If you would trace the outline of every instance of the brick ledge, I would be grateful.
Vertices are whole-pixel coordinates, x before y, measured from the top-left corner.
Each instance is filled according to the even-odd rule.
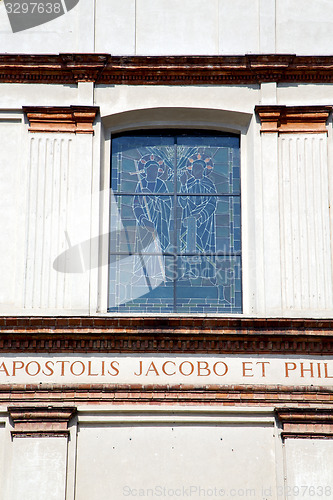
[[[4,317],[0,318],[0,352],[43,352],[54,353],[69,352],[81,353],[85,352],[98,353],[170,353],[261,354],[292,354],[333,355],[333,319],[275,319],[234,318],[207,318],[123,317],[119,318],[103,317]]]

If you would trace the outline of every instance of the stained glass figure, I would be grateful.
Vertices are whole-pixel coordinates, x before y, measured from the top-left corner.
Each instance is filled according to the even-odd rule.
[[[158,132],[146,135],[128,134],[116,137],[112,140],[110,261],[109,282],[109,311],[122,312],[174,312],[193,313],[242,312],[241,271],[241,247],[239,138],[235,135],[200,133],[172,133]]]
[[[158,176],[165,171],[161,168],[164,164],[163,160],[158,156],[153,154],[149,154],[142,157],[138,163],[137,172],[138,181],[135,192],[138,195],[134,197],[133,207],[135,216],[139,226],[145,229],[148,234],[152,233],[155,245],[154,249],[158,253],[166,251],[170,243],[170,235],[169,228],[171,216],[171,198],[168,196],[162,197],[157,194],[167,193],[167,188],[165,182]]]
[[[170,244],[170,227],[172,204],[171,197],[158,195],[167,193],[167,187],[164,181],[159,177],[164,171],[164,161],[160,156],[152,154],[146,154],[136,164],[138,182],[135,191],[136,195],[133,201],[133,211],[137,221],[136,253],[138,256],[135,261],[133,283],[138,283],[137,278],[142,281],[142,267],[144,270],[145,279],[150,281],[150,287],[153,288],[162,281],[166,281],[165,265],[163,256]],[[140,249],[144,249],[153,255],[145,257],[144,264],[140,253]]]
[[[216,194],[215,184],[208,176],[213,166],[211,158],[198,152],[187,159],[187,169],[180,177],[181,185],[180,192],[186,194],[186,196],[179,196],[178,201],[182,209],[182,214],[180,236],[180,252],[190,254],[215,254],[216,248],[216,236],[215,215],[217,202],[216,197],[211,195]],[[194,256],[192,260],[186,258],[183,262],[183,276],[196,277],[214,278],[216,273],[214,264]],[[193,194],[198,196],[188,196]],[[211,196],[204,196],[208,194]]]

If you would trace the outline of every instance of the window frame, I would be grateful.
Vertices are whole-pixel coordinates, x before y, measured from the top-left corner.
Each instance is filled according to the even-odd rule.
[[[225,239],[229,240],[228,249],[217,246],[219,227],[217,224],[215,229],[216,233],[216,244],[214,241],[214,253],[211,254],[209,249],[208,253],[196,250],[192,253],[186,253],[189,251],[179,247],[181,243],[179,231],[181,222],[177,213],[181,206],[181,203],[186,197],[190,204],[200,195],[182,192],[183,185],[178,185],[177,179],[177,175],[173,175],[173,181],[171,185],[165,184],[166,191],[161,195],[170,200],[171,219],[176,224],[177,232],[173,230],[170,235],[169,241],[173,249],[168,251],[161,248],[159,251],[163,253],[159,256],[155,254],[159,261],[163,260],[165,267],[164,273],[171,264],[172,270],[172,276],[177,275],[185,273],[192,273],[197,271],[197,266],[202,267],[203,265],[206,273],[208,272],[212,279],[218,279],[219,273],[215,276],[213,269],[215,269],[215,265],[221,266],[220,271],[225,268],[234,267],[238,270],[234,283],[235,303],[232,307],[232,302],[230,302],[230,311],[228,306],[222,302],[216,303],[215,307],[210,303],[209,298],[202,298],[196,306],[191,305],[192,300],[198,300],[196,290],[203,286],[207,288],[206,293],[212,296],[212,301],[214,302],[213,298],[221,286],[213,285],[207,275],[206,282],[202,274],[201,279],[205,282],[200,285],[192,284],[193,278],[183,285],[176,279],[167,280],[171,294],[169,298],[170,303],[161,304],[160,306],[151,304],[149,302],[145,305],[142,304],[144,314],[156,313],[152,309],[165,309],[165,313],[179,314],[182,309],[189,309],[188,314],[199,314],[193,309],[196,309],[203,314],[242,314],[242,260],[241,239],[239,249],[237,249],[237,237],[234,241],[232,237],[236,237],[237,229],[236,223],[238,210],[241,212],[241,188],[240,184],[241,180],[241,173],[239,170],[238,177],[234,178],[237,186],[239,180],[239,188],[235,187],[230,192],[229,188],[234,184],[230,185],[228,179],[228,190],[224,187],[220,190],[222,186],[219,189],[219,184],[216,184],[215,195],[211,192],[201,196],[212,198],[215,202],[217,211],[215,217],[222,217],[218,215],[222,205],[227,202],[229,217],[233,210],[237,210],[234,214],[234,221],[229,220],[228,225],[228,235]],[[114,141],[120,140],[121,145],[123,140],[130,141],[132,136],[134,141],[139,144],[134,148],[148,151],[151,147],[154,151],[156,146],[143,145],[151,142],[154,143],[154,136],[158,144],[161,139],[161,146],[157,146],[157,150],[162,147],[160,154],[163,154],[164,148],[163,143],[170,143],[168,147],[174,149],[175,159],[178,158],[178,154],[186,144],[189,150],[193,148],[198,149],[219,150],[227,148],[236,152],[237,156],[239,155],[239,160],[233,164],[233,168],[240,169],[240,135],[228,132],[197,129],[158,129],[139,131],[129,131],[118,134],[114,134],[111,139],[111,144],[110,167],[112,177],[110,187],[116,199],[122,200],[121,205],[130,203],[130,198],[134,197],[132,202],[140,203],[135,210],[133,207],[134,213],[140,208],[141,204],[140,200],[141,196],[138,192],[138,183],[133,191],[127,189],[123,190],[121,186],[115,187],[114,182],[117,186],[117,180],[112,175],[114,153],[112,149]],[[112,280],[110,275],[112,256],[117,260],[122,257],[127,256],[118,248],[114,247],[113,251],[110,251],[109,259],[109,279],[108,286],[109,294]],[[133,255],[130,251],[128,257],[132,256],[134,266],[135,258],[139,259],[140,263],[145,266],[146,259],[154,258],[154,256],[148,257],[147,253],[145,260],[142,260],[146,252],[136,254],[133,248]],[[130,313],[129,308],[126,312],[126,304],[112,307],[108,300],[108,312],[121,312],[120,310],[114,311],[116,307],[120,308],[124,307],[124,313]],[[161,194],[155,192],[148,196],[160,198]],[[178,160],[177,165],[172,161],[172,170],[178,169]],[[232,250],[229,246],[233,240],[236,248]],[[210,249],[213,242],[209,243],[210,240],[205,243]],[[148,162],[150,153],[148,153],[144,156]],[[221,289],[225,291],[225,286],[229,287],[226,282]],[[156,275],[150,275],[148,279],[150,278],[154,280]],[[136,312],[139,313],[140,306],[138,303]],[[235,227],[234,232],[230,227],[230,223]],[[206,180],[211,184],[211,176]],[[112,221],[110,221],[111,225],[110,230],[112,235]],[[117,288],[117,279],[114,284]],[[145,206],[141,210],[146,211]],[[133,227],[129,219],[130,227]],[[195,255],[195,263],[192,262]],[[157,285],[155,285],[151,291],[155,289]],[[117,265],[113,271],[116,272]],[[228,158],[228,165],[231,159]],[[216,171],[214,166],[213,174]],[[224,226],[220,226],[222,231]],[[156,249],[151,249],[151,251],[156,251]],[[236,288],[240,286],[240,291]],[[144,168],[143,163],[140,167]],[[125,172],[120,176],[126,175]],[[137,181],[137,175],[134,180]],[[185,297],[182,295],[185,291]],[[164,161],[168,161],[166,157]],[[220,257],[223,256],[221,262]],[[213,311],[209,312],[210,308]],[[174,309],[171,311],[167,309]],[[184,164],[183,167],[179,167],[184,169]],[[215,186],[213,182],[212,186]]]
[[[144,133],[157,128],[164,131],[201,130],[213,134],[213,132],[239,135],[240,143],[241,183],[241,226],[242,270],[242,293],[243,313],[199,313],[195,314],[169,313],[145,313],[145,316],[204,317],[242,317],[255,314],[257,308],[256,303],[256,287],[257,275],[255,249],[255,230],[253,153],[254,149],[253,136],[249,134],[249,126],[253,115],[248,113],[232,112],[219,109],[214,110],[197,108],[182,111],[178,108],[167,110],[167,119],[158,119],[158,114],[163,115],[165,108],[159,108],[157,113],[155,108],[143,110],[140,122],[138,118],[138,110],[129,110],[119,115],[109,115],[101,117],[102,141],[100,182],[99,225],[100,234],[108,234],[110,225],[109,215],[111,168],[110,162],[111,154],[111,140],[114,135],[139,132]],[[103,316],[128,317],[140,317],[143,313],[108,312],[108,292],[109,274],[108,263],[109,247],[105,237],[99,249],[99,259],[101,264],[96,275],[97,308],[92,306],[92,310]],[[184,116],[182,120],[176,119],[179,113]]]

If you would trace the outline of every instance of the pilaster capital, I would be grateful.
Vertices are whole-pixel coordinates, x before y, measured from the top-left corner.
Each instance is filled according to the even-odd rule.
[[[90,106],[76,106],[60,107],[56,106],[50,107],[32,107],[23,107],[23,111],[25,112],[30,124],[29,131],[31,132],[48,133],[52,132],[61,133],[93,134],[93,124],[99,109],[98,107]]]
[[[52,406],[11,406],[7,409],[14,426],[14,429],[11,433],[13,437],[49,437],[66,436],[69,434],[68,425],[69,421],[76,414],[76,407],[72,406],[60,407],[62,406]]]
[[[267,133],[327,133],[326,123],[332,110],[332,106],[291,106],[269,105],[260,105],[255,107],[255,112],[259,117],[261,124],[261,133]]]
[[[333,438],[333,409],[317,408],[278,408],[275,410],[278,418],[282,425],[282,438],[321,438],[325,439],[329,438]]]

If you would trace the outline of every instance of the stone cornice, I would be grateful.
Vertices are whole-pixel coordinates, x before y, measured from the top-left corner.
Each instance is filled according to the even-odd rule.
[[[12,406],[8,407],[8,412],[13,423],[14,429],[11,433],[13,437],[15,437],[66,436],[69,434],[68,425],[69,422],[76,412],[76,407],[50,406]]]
[[[282,438],[333,438],[333,413],[332,409],[312,408],[278,408],[276,411],[277,416],[282,425]]]
[[[80,353],[84,352],[175,353],[221,353],[250,354],[254,353],[267,354],[322,354],[333,355],[333,320],[280,319],[212,318],[152,317],[148,318],[76,317],[0,317],[0,352],[71,352]]]
[[[233,406],[262,406],[274,407],[278,418],[283,412],[298,413],[303,413],[306,405],[306,413],[322,410],[323,414],[332,414],[333,408],[333,389],[329,387],[312,386],[306,387],[255,385],[198,385],[184,384],[176,385],[144,384],[54,384],[28,384],[20,385],[0,384],[0,404],[9,406],[10,414],[14,413],[17,404],[23,414],[31,407],[40,405],[42,412],[46,400],[55,413],[59,413],[59,405],[65,405],[68,409],[79,407],[84,404],[103,406],[130,404],[148,404],[151,409],[151,404],[175,405],[184,404],[188,405]],[[52,411],[43,419],[52,422]],[[62,432],[68,429],[63,425]],[[22,418],[19,414],[17,418]]]
[[[288,106],[272,105],[266,106],[260,105],[255,108],[261,122],[261,133],[327,133],[326,122],[332,110],[332,106]]]
[[[93,123],[99,108],[91,106],[81,106],[55,107],[23,107],[23,110],[26,114],[30,124],[29,131],[32,132],[42,132],[46,133],[55,132],[85,134],[93,134]]]
[[[102,84],[152,85],[233,84],[259,84],[263,82],[309,82],[328,83],[333,82],[333,56],[300,56],[284,54],[268,55],[220,56],[113,56],[106,54],[60,54],[56,55],[2,54],[0,58],[0,83],[45,83],[72,84],[81,81],[89,81]]]

